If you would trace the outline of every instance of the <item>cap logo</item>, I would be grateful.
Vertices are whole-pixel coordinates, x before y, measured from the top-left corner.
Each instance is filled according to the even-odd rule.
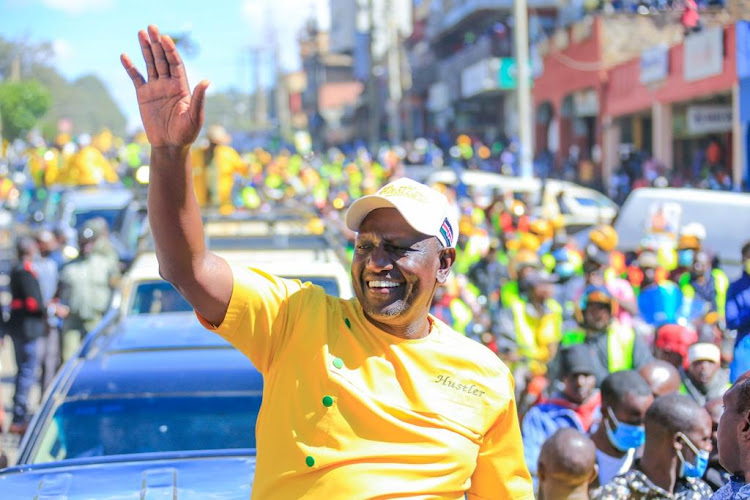
[[[377,194],[388,197],[393,196],[400,196],[410,198],[422,202],[426,202],[428,201],[425,195],[417,188],[411,186],[401,185],[391,185],[393,184],[384,186]]]
[[[453,230],[450,223],[447,218],[445,218],[440,228],[440,232],[443,237],[446,247],[451,247],[452,245],[451,243],[453,239]]]

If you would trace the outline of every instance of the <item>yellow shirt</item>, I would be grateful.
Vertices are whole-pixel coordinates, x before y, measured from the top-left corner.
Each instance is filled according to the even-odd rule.
[[[234,288],[224,322],[214,330],[248,356],[264,377],[263,401],[257,424],[258,455],[252,498],[265,499],[323,498],[327,500],[373,498],[421,498],[468,499],[533,499],[532,483],[524,461],[511,373],[491,351],[459,334],[431,316],[431,333],[423,339],[404,340],[375,328],[365,318],[357,299],[347,301],[326,295],[320,287],[266,275],[260,271],[234,268]]]

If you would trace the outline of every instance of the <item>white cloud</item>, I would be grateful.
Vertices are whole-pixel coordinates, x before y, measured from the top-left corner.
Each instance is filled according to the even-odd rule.
[[[42,0],[43,4],[49,8],[72,14],[78,14],[93,10],[104,10],[113,7],[113,0]]]

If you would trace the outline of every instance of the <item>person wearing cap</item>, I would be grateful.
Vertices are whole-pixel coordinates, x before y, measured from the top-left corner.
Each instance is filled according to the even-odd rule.
[[[708,499],[712,494],[712,490],[701,478],[705,472],[711,447],[711,419],[706,410],[688,397],[676,393],[658,397],[645,413],[645,444],[642,457],[637,460],[629,471],[616,477],[591,496],[596,500],[627,500],[672,499],[699,500]]]
[[[711,343],[700,342],[692,345],[688,348],[688,366],[686,370],[680,368],[682,381],[680,393],[689,396],[704,407],[710,399],[721,397],[730,385],[728,374],[721,366],[721,355],[719,347]]]
[[[538,462],[539,489],[537,499],[542,500],[587,500],[589,496],[589,486],[597,477],[597,469],[595,447],[589,438],[583,432],[570,428],[561,428],[545,442],[541,449]]]
[[[82,340],[101,320],[109,307],[113,291],[120,279],[120,272],[116,254],[113,258],[110,245],[99,241],[107,236],[103,231],[102,220],[92,219],[82,226],[78,234],[79,256],[74,260],[64,265],[60,271],[58,296],[61,304],[67,307],[67,315],[63,323],[61,339],[61,354],[63,362],[69,359],[79,347]]]
[[[696,331],[683,325],[675,324],[668,324],[662,326],[656,330],[654,342],[654,356],[658,359],[663,360],[671,364],[678,370],[687,366],[687,355],[689,346],[698,341],[698,335]]]
[[[643,250],[638,258],[638,264],[643,276],[638,297],[638,307],[641,319],[646,323],[656,328],[666,324],[678,323],[681,316],[682,294],[678,286],[670,281],[657,279],[658,258],[655,252]]]
[[[638,449],[644,444],[645,432],[643,425],[644,415],[654,400],[650,387],[637,372],[630,369],[609,374],[601,384],[601,421],[590,436],[595,444],[599,476],[593,487],[604,486],[616,476],[629,470],[633,463]]]
[[[677,266],[669,273],[669,279],[675,283],[679,284],[684,273],[689,273],[694,263],[696,254],[701,251],[702,244],[701,240],[705,238],[705,229],[703,229],[703,238],[699,238],[699,235],[695,234],[687,226],[682,228],[680,233],[675,251],[676,253],[676,262]]]
[[[232,205],[231,195],[235,174],[243,175],[247,173],[247,166],[238,153],[231,145],[232,139],[229,133],[221,125],[215,124],[208,127],[206,138],[208,142],[207,146],[193,149],[191,155],[194,190],[201,206],[224,207],[225,210]]]
[[[717,430],[717,439],[719,460],[724,469],[731,475],[729,481],[712,496],[710,500],[745,500],[750,499],[750,485],[746,482],[750,474],[750,373],[744,372],[723,396],[723,402],[724,410],[720,418]]]
[[[610,373],[622,370],[639,369],[654,358],[643,339],[637,335],[632,327],[622,325],[615,317],[618,303],[604,286],[590,286],[585,289],[575,316],[580,328],[564,332],[561,345],[581,344],[586,346],[594,363],[597,386],[601,384],[605,377]],[[555,380],[559,371],[559,361],[554,359],[549,368],[550,377]]]
[[[188,149],[200,132],[207,82],[200,82],[191,96],[184,68],[172,40],[152,26],[138,34],[146,62],[148,81],[124,54],[121,59],[136,88],[142,119],[152,147],[149,193],[149,219],[163,277],[174,285],[194,308],[202,323],[244,353],[265,377],[263,400],[257,423],[257,461],[252,498],[437,497],[459,499],[533,499],[533,486],[525,463],[510,370],[489,349],[454,331],[428,313],[436,288],[446,282],[454,261],[459,224],[444,195],[422,184],[404,178],[350,204],[345,224],[357,234],[351,274],[356,297],[348,301],[326,295],[321,287],[277,277],[252,268],[234,267],[206,249],[199,206],[193,193]]]
[[[741,250],[742,266],[742,274],[737,280],[731,283],[727,291],[726,314],[726,329],[736,331],[733,360],[730,366],[730,378],[733,383],[738,377],[750,369],[750,322],[750,240],[743,245]]]
[[[616,231],[610,226],[598,226],[589,234],[589,242],[583,249],[583,283],[580,287],[579,297],[586,286],[605,286],[616,299],[619,304],[616,317],[620,324],[631,327],[633,323],[633,317],[638,311],[635,294],[631,285],[627,280],[620,278],[612,263],[620,262],[620,254],[614,251],[618,240]]]
[[[574,345],[563,349],[560,353],[561,359],[563,388],[530,408],[523,417],[522,428],[524,454],[529,470],[533,477],[537,476],[537,463],[541,447],[548,438],[561,428],[572,428],[587,434],[600,415],[601,396],[596,387],[593,364],[586,349],[580,345]]]

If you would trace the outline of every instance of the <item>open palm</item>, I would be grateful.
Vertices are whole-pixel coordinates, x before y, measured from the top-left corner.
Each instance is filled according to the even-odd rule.
[[[160,35],[156,26],[149,26],[148,33],[140,31],[138,36],[147,70],[148,80],[138,71],[128,56],[123,54],[121,58],[122,63],[135,86],[141,117],[147,137],[152,147],[184,147],[194,142],[204,121],[204,101],[208,81],[199,82],[191,96],[184,66],[173,41],[167,35]]]

